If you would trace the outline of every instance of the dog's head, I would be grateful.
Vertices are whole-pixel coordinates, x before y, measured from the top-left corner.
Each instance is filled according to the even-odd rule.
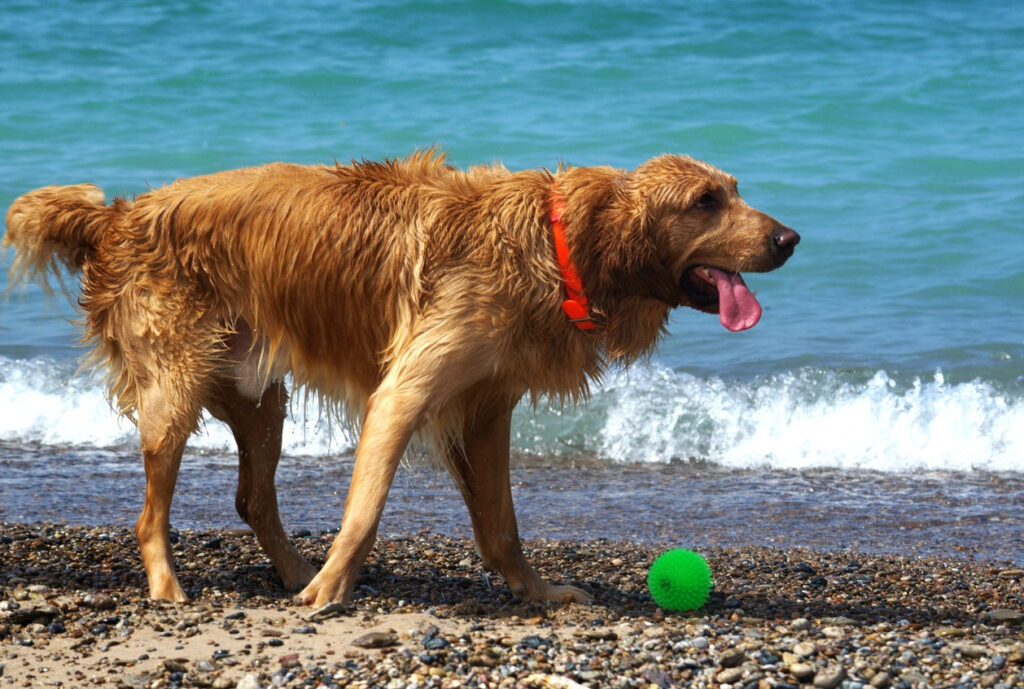
[[[722,325],[734,332],[756,325],[761,315],[761,307],[744,282],[740,272],[766,272],[782,266],[792,254],[800,239],[797,233],[769,216],[747,205],[739,195],[735,178],[708,164],[684,156],[666,155],[651,160],[626,174],[625,184],[629,205],[654,247],[658,261],[667,271],[676,292],[672,297],[676,303],[719,315]]]

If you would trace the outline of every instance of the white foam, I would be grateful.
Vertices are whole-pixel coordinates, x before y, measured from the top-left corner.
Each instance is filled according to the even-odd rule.
[[[90,375],[73,375],[75,368],[72,362],[58,362],[45,358],[25,360],[0,357],[0,441],[38,443],[50,445],[111,448],[120,447],[138,447],[137,430],[132,423],[115,412],[108,403],[103,383]],[[338,454],[352,448],[351,440],[339,432],[331,433],[326,422],[311,408],[307,414],[298,401],[285,426],[283,444],[285,453],[296,455]],[[189,443],[192,450],[235,452],[234,440],[227,426],[215,420],[207,419]]]
[[[659,368],[647,368],[616,376],[598,400],[608,411],[596,446],[599,454],[618,461],[662,462],[681,459],[698,459],[735,467],[767,466],[786,469],[821,467],[899,471],[923,469],[955,471],[1024,471],[1024,399],[1009,397],[982,380],[949,385],[940,371],[929,380],[914,379],[903,385],[882,370],[866,381],[857,382],[830,372],[811,370],[785,374],[753,382],[725,382],[717,378],[704,379]]]
[[[694,459],[734,467],[869,469],[894,472],[921,470],[1024,472],[1024,400],[983,381],[949,384],[940,372],[923,379],[901,380],[884,372],[859,377],[811,368],[752,381],[731,381],[693,376],[653,364],[613,374],[586,405],[575,409],[519,408],[514,420],[513,443],[519,449],[538,454],[586,454],[616,462],[665,462]],[[74,364],[39,358],[27,360],[0,358],[0,441],[109,448],[138,446],[135,427],[109,409],[101,381],[72,374]],[[351,451],[353,442],[336,423],[333,436],[314,408],[306,412],[298,402],[285,428],[284,452],[294,455],[327,455]],[[210,420],[189,445],[195,449],[234,453],[234,441],[225,425]]]

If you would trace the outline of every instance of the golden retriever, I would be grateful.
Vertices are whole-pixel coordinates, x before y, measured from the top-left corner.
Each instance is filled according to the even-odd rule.
[[[604,166],[512,172],[498,165],[459,171],[432,149],[403,159],[329,166],[275,164],[190,178],[106,205],[101,190],[91,185],[46,187],[24,194],[9,207],[4,244],[16,247],[11,282],[64,266],[81,272],[81,307],[96,362],[109,368],[109,391],[119,410],[137,422],[146,472],[145,504],[135,528],[152,598],[185,600],[172,563],[168,515],[184,446],[205,409],[232,428],[241,462],[235,503],[290,590],[300,590],[298,601],[315,606],[349,599],[360,567],[369,553],[394,474],[413,435],[420,431],[443,458],[467,504],[482,562],[502,575],[514,594],[526,600],[586,600],[586,591],[543,581],[522,553],[509,484],[510,418],[524,394],[576,401],[612,362],[628,362],[653,350],[672,308],[683,305],[716,314],[732,331],[754,326],[762,312],[739,272],[775,270],[792,254],[800,235],[742,201],[734,178],[705,163],[677,155],[658,156],[629,172]],[[274,483],[287,400],[284,379],[289,371],[295,381],[362,424],[342,526],[319,573],[299,554],[281,528]]]

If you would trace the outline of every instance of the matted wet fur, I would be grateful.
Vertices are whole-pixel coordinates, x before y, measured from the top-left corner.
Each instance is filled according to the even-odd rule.
[[[330,166],[275,164],[190,178],[105,206],[103,192],[93,185],[45,187],[18,198],[9,209],[4,244],[16,247],[11,284],[27,274],[40,277],[59,264],[80,272],[86,338],[98,363],[108,369],[111,397],[123,413],[137,419],[147,479],[145,505],[135,527],[153,598],[185,600],[170,559],[169,512],[182,451],[204,408],[229,425],[238,443],[240,462],[236,507],[301,602],[316,605],[348,599],[374,536],[400,458],[415,431],[432,435],[469,508],[478,549],[486,566],[501,573],[516,596],[536,600],[585,600],[585,591],[542,581],[522,554],[509,485],[509,438],[512,409],[525,393],[579,400],[612,361],[631,361],[653,350],[672,307],[683,305],[721,314],[722,324],[738,330],[755,324],[761,310],[737,273],[772,270],[786,262],[799,235],[741,201],[734,179],[710,165],[681,156],[660,156],[629,172],[602,166],[511,172],[498,165],[461,171],[444,163],[444,156],[429,150],[404,159]],[[354,412],[362,427],[341,529],[319,573],[300,556],[281,528],[274,482],[287,396],[282,380],[290,371],[296,384]],[[597,328],[587,331],[575,328],[561,308],[566,291],[553,245],[551,214],[555,196],[565,199],[562,222]]]

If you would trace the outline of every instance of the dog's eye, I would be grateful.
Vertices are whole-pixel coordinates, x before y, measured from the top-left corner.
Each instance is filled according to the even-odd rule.
[[[706,192],[698,198],[695,204],[695,208],[702,210],[716,210],[719,206],[717,197],[712,192]]]

